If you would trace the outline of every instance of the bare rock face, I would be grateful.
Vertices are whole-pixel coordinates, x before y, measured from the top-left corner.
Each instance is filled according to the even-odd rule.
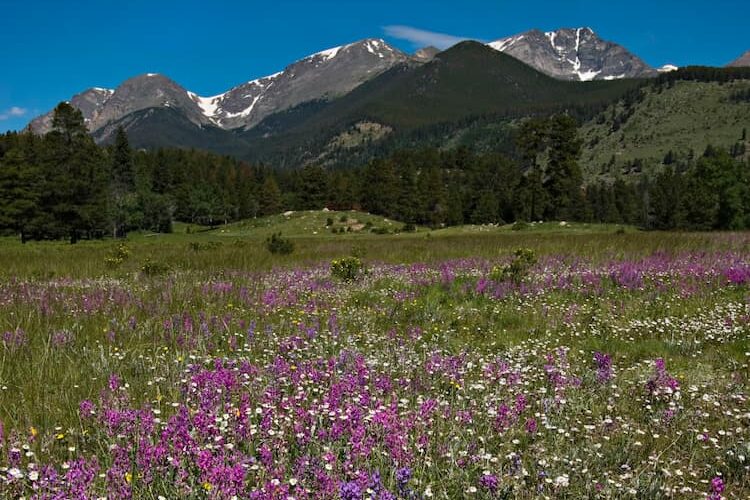
[[[146,74],[125,81],[116,90],[90,89],[74,97],[70,102],[82,111],[89,129],[93,132],[132,113],[145,109],[170,107],[182,111],[189,120],[197,125],[210,125],[224,129],[250,128],[269,115],[311,100],[330,99],[349,92],[359,85],[398,64],[409,60],[408,56],[379,39],[367,39],[347,45],[333,48],[309,56],[290,65],[278,73],[241,84],[220,95],[209,97],[203,97],[187,90],[168,78],[157,74]],[[50,131],[52,112],[32,120],[30,128],[39,134]]]
[[[750,50],[748,50],[737,59],[728,64],[727,63],[727,67],[746,67],[750,66]]]
[[[413,54],[412,58],[418,62],[426,63],[430,61],[441,51],[433,46],[429,46],[418,50]]]
[[[657,72],[642,60],[621,46],[601,39],[589,28],[580,28],[572,29],[564,28],[556,31],[544,32],[533,30],[489,43],[490,47],[514,57],[548,75],[559,79],[581,81],[647,77],[657,76]]]
[[[89,128],[92,122],[96,117],[106,102],[113,94],[115,90],[99,88],[90,88],[79,94],[72,97],[70,104],[81,111],[85,121]],[[32,131],[39,133],[45,133],[52,129],[52,112],[33,119],[29,125]]]
[[[204,116],[199,106],[190,98],[185,89],[167,77],[151,73],[128,79],[114,90],[100,89],[90,89],[72,98],[69,104],[81,110],[88,128],[93,132],[113,121],[143,109],[159,107],[169,107],[181,110],[190,121],[198,125],[211,123],[209,119]],[[52,111],[31,121],[30,128],[37,133],[46,133],[51,129]]]
[[[245,83],[222,94],[208,99],[195,97],[202,105],[206,114],[219,126],[226,129],[250,128],[269,115],[307,101],[333,98],[349,92],[359,85],[398,64],[407,60],[408,56],[379,39],[367,39],[347,45],[336,47],[311,55],[288,66],[282,72],[263,78]]]

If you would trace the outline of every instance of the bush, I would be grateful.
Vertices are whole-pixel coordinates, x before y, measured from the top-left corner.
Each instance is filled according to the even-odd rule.
[[[162,276],[167,274],[173,269],[169,264],[160,262],[153,261],[149,259],[147,259],[141,267],[141,273],[149,277]]]
[[[345,214],[344,214],[339,217],[339,221],[342,223],[346,223],[348,220],[348,216]]]
[[[205,242],[190,242],[187,246],[193,251],[200,251],[213,250],[218,248],[222,246],[222,243],[217,241],[209,241]]]
[[[333,226],[334,222],[334,219],[332,217],[328,217],[326,220],[326,226]]]
[[[515,249],[512,261],[508,264],[504,266],[497,266],[492,269],[490,276],[492,280],[499,281],[510,281],[516,284],[520,284],[527,276],[530,270],[536,263],[537,259],[533,250],[529,249]]]
[[[407,223],[402,227],[401,231],[404,232],[415,232],[416,230],[416,226],[412,223]]]
[[[517,221],[513,224],[512,229],[514,231],[518,231],[525,230],[529,228],[529,224],[527,222],[518,220],[520,221]]]
[[[117,268],[130,257],[131,253],[125,244],[121,242],[117,244],[114,248],[107,252],[104,261],[106,266],[110,268]]]
[[[373,227],[371,230],[372,233],[375,234],[381,235],[390,233],[389,232],[389,230],[387,228],[383,227]]]
[[[349,256],[333,260],[330,265],[331,274],[333,277],[345,282],[352,282],[359,278],[364,272],[364,266],[362,261],[359,257]]]
[[[268,251],[273,254],[287,255],[292,253],[294,249],[294,244],[290,240],[283,238],[280,232],[272,234],[265,242]]]

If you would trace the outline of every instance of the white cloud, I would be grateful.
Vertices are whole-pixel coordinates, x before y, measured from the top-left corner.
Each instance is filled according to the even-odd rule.
[[[408,26],[398,25],[383,26],[383,30],[386,35],[396,38],[410,41],[415,47],[420,48],[426,46],[433,46],[439,49],[445,49],[462,41],[471,39],[473,38],[452,35],[424,30]]]
[[[14,106],[0,113],[0,121],[6,120],[12,118],[22,117],[26,115],[28,111],[27,109],[16,106]]]

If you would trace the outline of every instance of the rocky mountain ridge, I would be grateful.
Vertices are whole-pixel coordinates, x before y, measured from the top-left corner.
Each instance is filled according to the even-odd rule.
[[[494,49],[512,56],[548,75],[560,79],[581,81],[652,77],[657,75],[657,71],[622,46],[602,39],[590,27],[564,28],[554,31],[544,32],[535,29],[488,43]]]

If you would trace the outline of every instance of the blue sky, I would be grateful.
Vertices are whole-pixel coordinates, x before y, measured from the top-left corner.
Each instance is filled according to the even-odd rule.
[[[573,0],[539,1],[422,0],[320,1],[279,0],[249,1],[96,0],[0,0],[0,131],[23,128],[33,116],[51,109],[56,103],[92,86],[113,88],[126,78],[148,72],[162,73],[201,95],[214,95],[244,81],[279,71],[287,64],[316,51],[368,37],[380,37],[409,52],[428,42],[447,44],[463,37],[489,41],[533,28],[548,30],[564,27],[590,26],[603,38],[620,43],[652,65],[675,64],[723,65],[750,48],[747,0],[681,1],[665,0],[595,1]]]

